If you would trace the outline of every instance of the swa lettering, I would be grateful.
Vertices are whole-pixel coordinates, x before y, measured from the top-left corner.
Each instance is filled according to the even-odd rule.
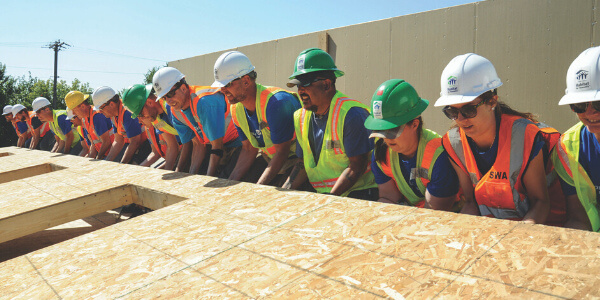
[[[490,171],[489,178],[492,179],[500,179],[500,180],[504,179],[508,179],[507,176],[506,172],[498,172]]]

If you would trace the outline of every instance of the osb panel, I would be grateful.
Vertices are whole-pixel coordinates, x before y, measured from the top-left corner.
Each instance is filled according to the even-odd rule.
[[[550,297],[587,298],[599,296],[600,250],[600,234],[478,217],[294,191],[192,175],[20,149],[10,147],[2,150],[14,152],[9,163],[0,156],[0,168],[16,169],[42,163],[53,163],[66,169],[14,181],[11,186],[24,193],[9,191],[5,183],[1,199],[23,204],[23,210],[40,209],[45,205],[40,199],[51,201],[66,201],[79,194],[88,195],[98,191],[128,184],[187,199],[167,207],[30,253],[0,264],[0,298],[112,298],[141,299],[168,297],[236,299],[327,298],[361,299],[390,298],[546,298]],[[35,205],[24,205],[27,200]]]

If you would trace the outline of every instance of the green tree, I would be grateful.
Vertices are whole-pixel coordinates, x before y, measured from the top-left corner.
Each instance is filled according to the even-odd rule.
[[[145,73],[144,78],[144,84],[148,84],[152,83],[152,79],[154,75],[159,69],[167,66],[167,64],[163,65],[165,66],[156,66],[150,69]]]

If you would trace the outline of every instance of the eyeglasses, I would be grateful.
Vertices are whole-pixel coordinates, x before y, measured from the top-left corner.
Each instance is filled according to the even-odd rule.
[[[166,94],[162,97],[165,99],[171,98],[175,95],[176,91],[180,88],[183,83],[181,81],[177,83],[176,83],[172,89]]]
[[[39,114],[49,106],[44,106],[46,107],[41,108],[34,112],[37,114]]]
[[[107,102],[103,104],[99,107],[99,110],[103,110],[109,105],[110,101]]]
[[[233,85],[231,84],[236,81],[241,79],[243,76],[241,77],[237,77],[239,78],[234,79],[224,86],[225,88],[229,88]]]
[[[311,85],[316,82],[324,80],[326,80],[326,78],[314,78],[313,80],[305,83],[301,83],[297,85],[299,86],[304,87],[307,87]]]
[[[458,114],[461,113],[464,118],[472,118],[476,116],[477,114],[477,108],[482,105],[488,100],[484,99],[477,104],[475,105],[470,104],[462,106],[461,108],[457,108],[449,106],[444,107],[443,110],[444,114],[450,119],[452,120],[456,120],[458,118]]]
[[[592,102],[588,102],[580,103],[570,104],[570,108],[571,108],[573,112],[578,113],[584,113],[587,109],[589,104],[590,105],[591,103],[592,108],[599,112],[600,112],[600,101],[594,101]]]

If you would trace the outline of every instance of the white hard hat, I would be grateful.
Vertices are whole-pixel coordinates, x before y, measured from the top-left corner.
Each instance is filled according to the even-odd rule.
[[[44,107],[47,106],[51,105],[51,104],[48,99],[47,99],[43,97],[37,97],[32,103],[32,110],[35,112]]]
[[[6,105],[3,109],[3,115],[7,115],[12,113],[12,106],[10,105]]]
[[[21,110],[25,109],[27,108],[23,105],[21,104],[17,104],[12,107],[12,114],[14,118]]]
[[[110,87],[106,86],[102,86],[98,88],[93,92],[92,96],[92,100],[95,107],[94,109],[97,110],[104,104],[113,98],[117,93],[115,90]]]
[[[599,62],[600,56],[600,47],[593,47],[585,50],[574,60],[567,71],[566,80],[567,88],[564,95],[559,102],[559,105],[562,105],[600,100],[600,66]]]
[[[249,73],[256,68],[251,63],[248,57],[239,51],[230,51],[222,54],[216,61],[214,67],[214,76],[215,80],[211,87],[223,87],[232,81]]]
[[[488,91],[493,90],[501,86],[502,82],[497,75],[495,68],[489,60],[479,55],[471,53],[467,53],[456,57],[452,59],[442,72],[441,81],[441,90],[440,97],[433,106],[444,106],[471,102],[480,95]]]
[[[66,111],[67,113],[66,120],[70,120],[72,119],[74,115],[73,110],[67,107]]]
[[[157,97],[157,101],[170,91],[171,88],[178,82],[186,76],[180,72],[180,71],[172,67],[163,67],[156,72],[153,77],[152,83]]]

